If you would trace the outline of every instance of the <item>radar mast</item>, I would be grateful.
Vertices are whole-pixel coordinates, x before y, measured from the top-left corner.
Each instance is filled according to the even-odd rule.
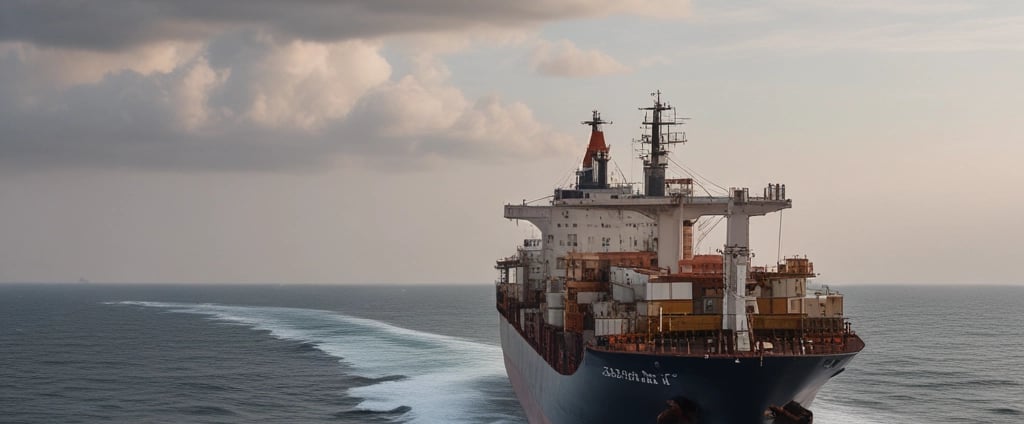
[[[660,90],[650,94],[655,99],[652,106],[639,108],[640,110],[651,111],[650,117],[646,113],[643,125],[644,129],[650,128],[650,133],[642,135],[640,142],[644,144],[650,144],[650,151],[649,156],[640,156],[644,161],[644,179],[645,195],[649,197],[665,197],[665,183],[668,158],[667,145],[685,143],[685,133],[681,132],[671,131],[671,126],[683,124],[683,118],[675,117],[675,108],[666,103],[660,101]],[[668,117],[662,113],[666,111],[672,111],[672,116]]]

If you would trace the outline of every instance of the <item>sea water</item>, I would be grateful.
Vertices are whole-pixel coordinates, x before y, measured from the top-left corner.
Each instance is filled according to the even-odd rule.
[[[246,423],[253,422],[410,423],[526,423],[504,372],[491,286],[265,286],[0,284],[0,423],[147,422]],[[846,286],[846,312],[868,345],[847,370],[824,387],[812,408],[819,424],[908,423],[1024,423],[1024,287],[892,287]]]

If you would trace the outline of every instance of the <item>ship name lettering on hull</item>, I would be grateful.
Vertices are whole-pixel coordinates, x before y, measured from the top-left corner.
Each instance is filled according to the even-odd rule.
[[[633,382],[654,385],[662,385],[671,386],[670,379],[678,376],[677,374],[665,373],[659,374],[651,373],[641,370],[640,372],[623,370],[616,368],[603,366],[602,376],[609,378],[618,379]]]

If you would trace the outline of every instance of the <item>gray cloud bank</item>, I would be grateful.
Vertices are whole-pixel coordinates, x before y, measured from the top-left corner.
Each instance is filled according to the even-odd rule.
[[[319,0],[280,1],[276,0],[125,0],[41,2],[16,0],[0,4],[0,40],[25,41],[48,46],[95,49],[116,49],[168,39],[197,40],[213,35],[233,26],[255,26],[283,35],[307,40],[330,41],[410,33],[457,30],[480,26],[513,27],[562,19],[605,15],[619,12],[677,14],[685,4],[678,2],[642,0],[521,0],[517,1],[495,0],[408,0],[404,1],[374,0],[323,1]]]
[[[432,50],[445,51],[445,46],[430,46],[408,58],[412,65],[409,73],[397,76],[383,52],[389,40],[411,34],[444,33],[437,42],[466,41],[476,32],[498,29],[508,31],[552,20],[606,15],[623,11],[665,11],[665,0],[601,1],[401,1],[287,2],[269,1],[140,1],[4,2],[0,7],[0,169],[30,170],[71,166],[106,167],[229,169],[292,169],[326,165],[336,159],[410,159],[467,157],[491,159],[565,151],[569,139],[540,123],[526,105],[492,96],[469,100],[450,80],[449,71]]]

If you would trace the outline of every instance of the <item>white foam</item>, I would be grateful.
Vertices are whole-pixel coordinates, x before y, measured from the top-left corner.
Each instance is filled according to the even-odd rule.
[[[489,402],[479,385],[491,382],[503,382],[505,377],[500,347],[457,338],[407,329],[377,321],[349,316],[329,311],[291,308],[125,301],[117,304],[162,308],[177,312],[207,315],[219,321],[244,325],[269,332],[275,337],[311,343],[328,354],[340,358],[360,376],[371,378],[402,376],[399,380],[388,380],[350,390],[350,395],[363,399],[357,408],[374,411],[390,411],[403,406],[412,407],[402,420],[417,423],[449,423],[512,422],[512,417],[503,417],[487,410]]]
[[[491,401],[478,385],[488,383],[507,384],[500,347],[448,336],[412,330],[373,320],[349,316],[330,311],[279,307],[260,307],[138,301],[107,302],[107,303],[159,308],[175,312],[207,315],[216,320],[267,331],[274,337],[313,344],[326,353],[342,360],[360,376],[371,378],[402,376],[400,380],[388,380],[352,389],[348,395],[363,399],[357,408],[372,411],[390,411],[403,406],[412,407],[401,419],[413,423],[509,423],[519,421],[487,410]],[[833,424],[886,424],[905,421],[895,417],[887,417],[877,411],[846,405],[820,395],[812,407],[817,421]]]

